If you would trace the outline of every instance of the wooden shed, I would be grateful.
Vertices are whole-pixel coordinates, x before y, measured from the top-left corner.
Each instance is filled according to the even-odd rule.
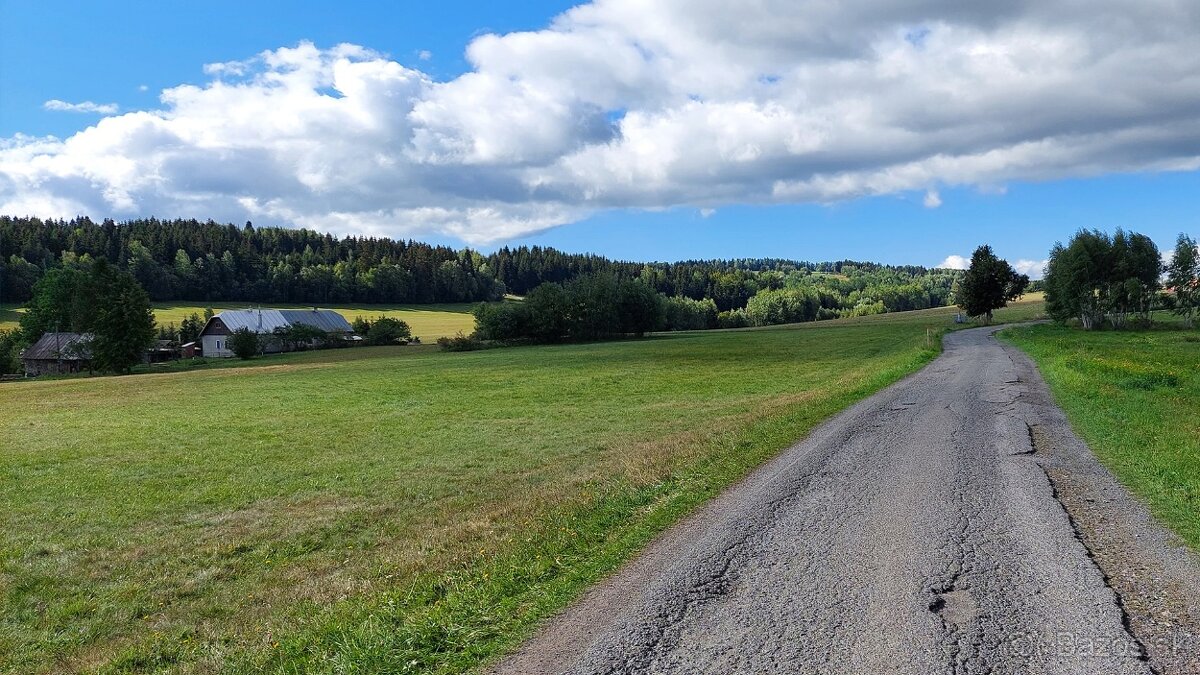
[[[21,353],[21,357],[27,377],[48,374],[64,374],[91,370],[91,354],[87,346],[93,337],[89,334],[69,333],[46,333],[33,345]]]

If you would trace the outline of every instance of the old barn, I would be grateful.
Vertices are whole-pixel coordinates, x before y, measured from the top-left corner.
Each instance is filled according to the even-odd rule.
[[[37,342],[21,353],[21,359],[27,376],[37,376],[47,374],[67,374],[91,370],[91,353],[86,345],[93,337],[89,334],[54,332],[44,334]]]

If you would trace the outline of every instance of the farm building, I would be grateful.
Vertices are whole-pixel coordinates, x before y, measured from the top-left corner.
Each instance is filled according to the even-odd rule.
[[[273,336],[294,326],[301,325],[315,328],[326,334],[349,340],[353,338],[353,329],[343,316],[332,310],[314,308],[309,310],[265,309],[230,310],[224,311],[208,320],[200,334],[201,352],[204,357],[226,358],[235,356],[228,346],[228,336],[244,327],[261,336]],[[270,353],[283,351],[285,347],[281,340],[265,340],[264,351]]]
[[[45,374],[62,374],[82,372],[91,368],[91,356],[86,343],[91,340],[91,334],[67,333],[46,333],[33,345],[22,352],[20,357],[24,365],[26,376],[37,376]]]

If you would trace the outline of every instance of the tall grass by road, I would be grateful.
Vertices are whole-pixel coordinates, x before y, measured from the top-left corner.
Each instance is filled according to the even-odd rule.
[[[843,408],[920,367],[934,357],[952,309],[764,329],[702,332],[623,342],[503,349],[459,354],[395,347],[284,355],[250,367],[168,374],[7,384],[0,394],[0,670],[11,672],[88,671],[458,672],[511,648],[543,618],[616,566],[672,522]]]
[[[1166,323],[1150,331],[1085,331],[1050,325],[1014,328],[1000,334],[1026,352],[1035,360],[1057,403],[1064,409],[1074,430],[1086,441],[1096,455],[1130,490],[1148,504],[1152,512],[1193,547],[1200,551],[1200,331],[1179,330],[1177,324]]]

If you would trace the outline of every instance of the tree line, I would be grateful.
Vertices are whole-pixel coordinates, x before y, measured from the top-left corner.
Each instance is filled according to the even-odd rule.
[[[766,258],[649,263],[616,261],[596,255],[570,254],[546,247],[502,248],[487,256],[475,251],[383,238],[337,237],[312,231],[182,220],[137,219],[120,223],[79,218],[67,221],[0,216],[0,300],[16,304],[32,298],[34,284],[50,269],[101,258],[132,274],[153,300],[170,300],[320,303],[394,303],[474,302],[500,299],[506,292],[523,296],[542,283],[560,283],[588,274],[609,274],[620,280],[639,279],[664,296],[713,301],[722,312],[744,308],[759,291],[800,285],[803,278],[837,296],[836,310],[880,302],[884,312],[947,304],[952,280],[942,272],[915,266],[889,266],[853,261],[816,263]]]
[[[339,238],[304,229],[263,228],[187,220],[136,219],[120,223],[79,218],[67,221],[0,216],[0,280],[4,302],[25,302],[33,296],[33,285],[49,270],[78,261],[104,260],[131,273],[153,300],[186,300],[317,303],[431,303],[480,301],[500,298],[505,290],[489,270],[486,258],[477,252],[417,242],[368,237]]]

